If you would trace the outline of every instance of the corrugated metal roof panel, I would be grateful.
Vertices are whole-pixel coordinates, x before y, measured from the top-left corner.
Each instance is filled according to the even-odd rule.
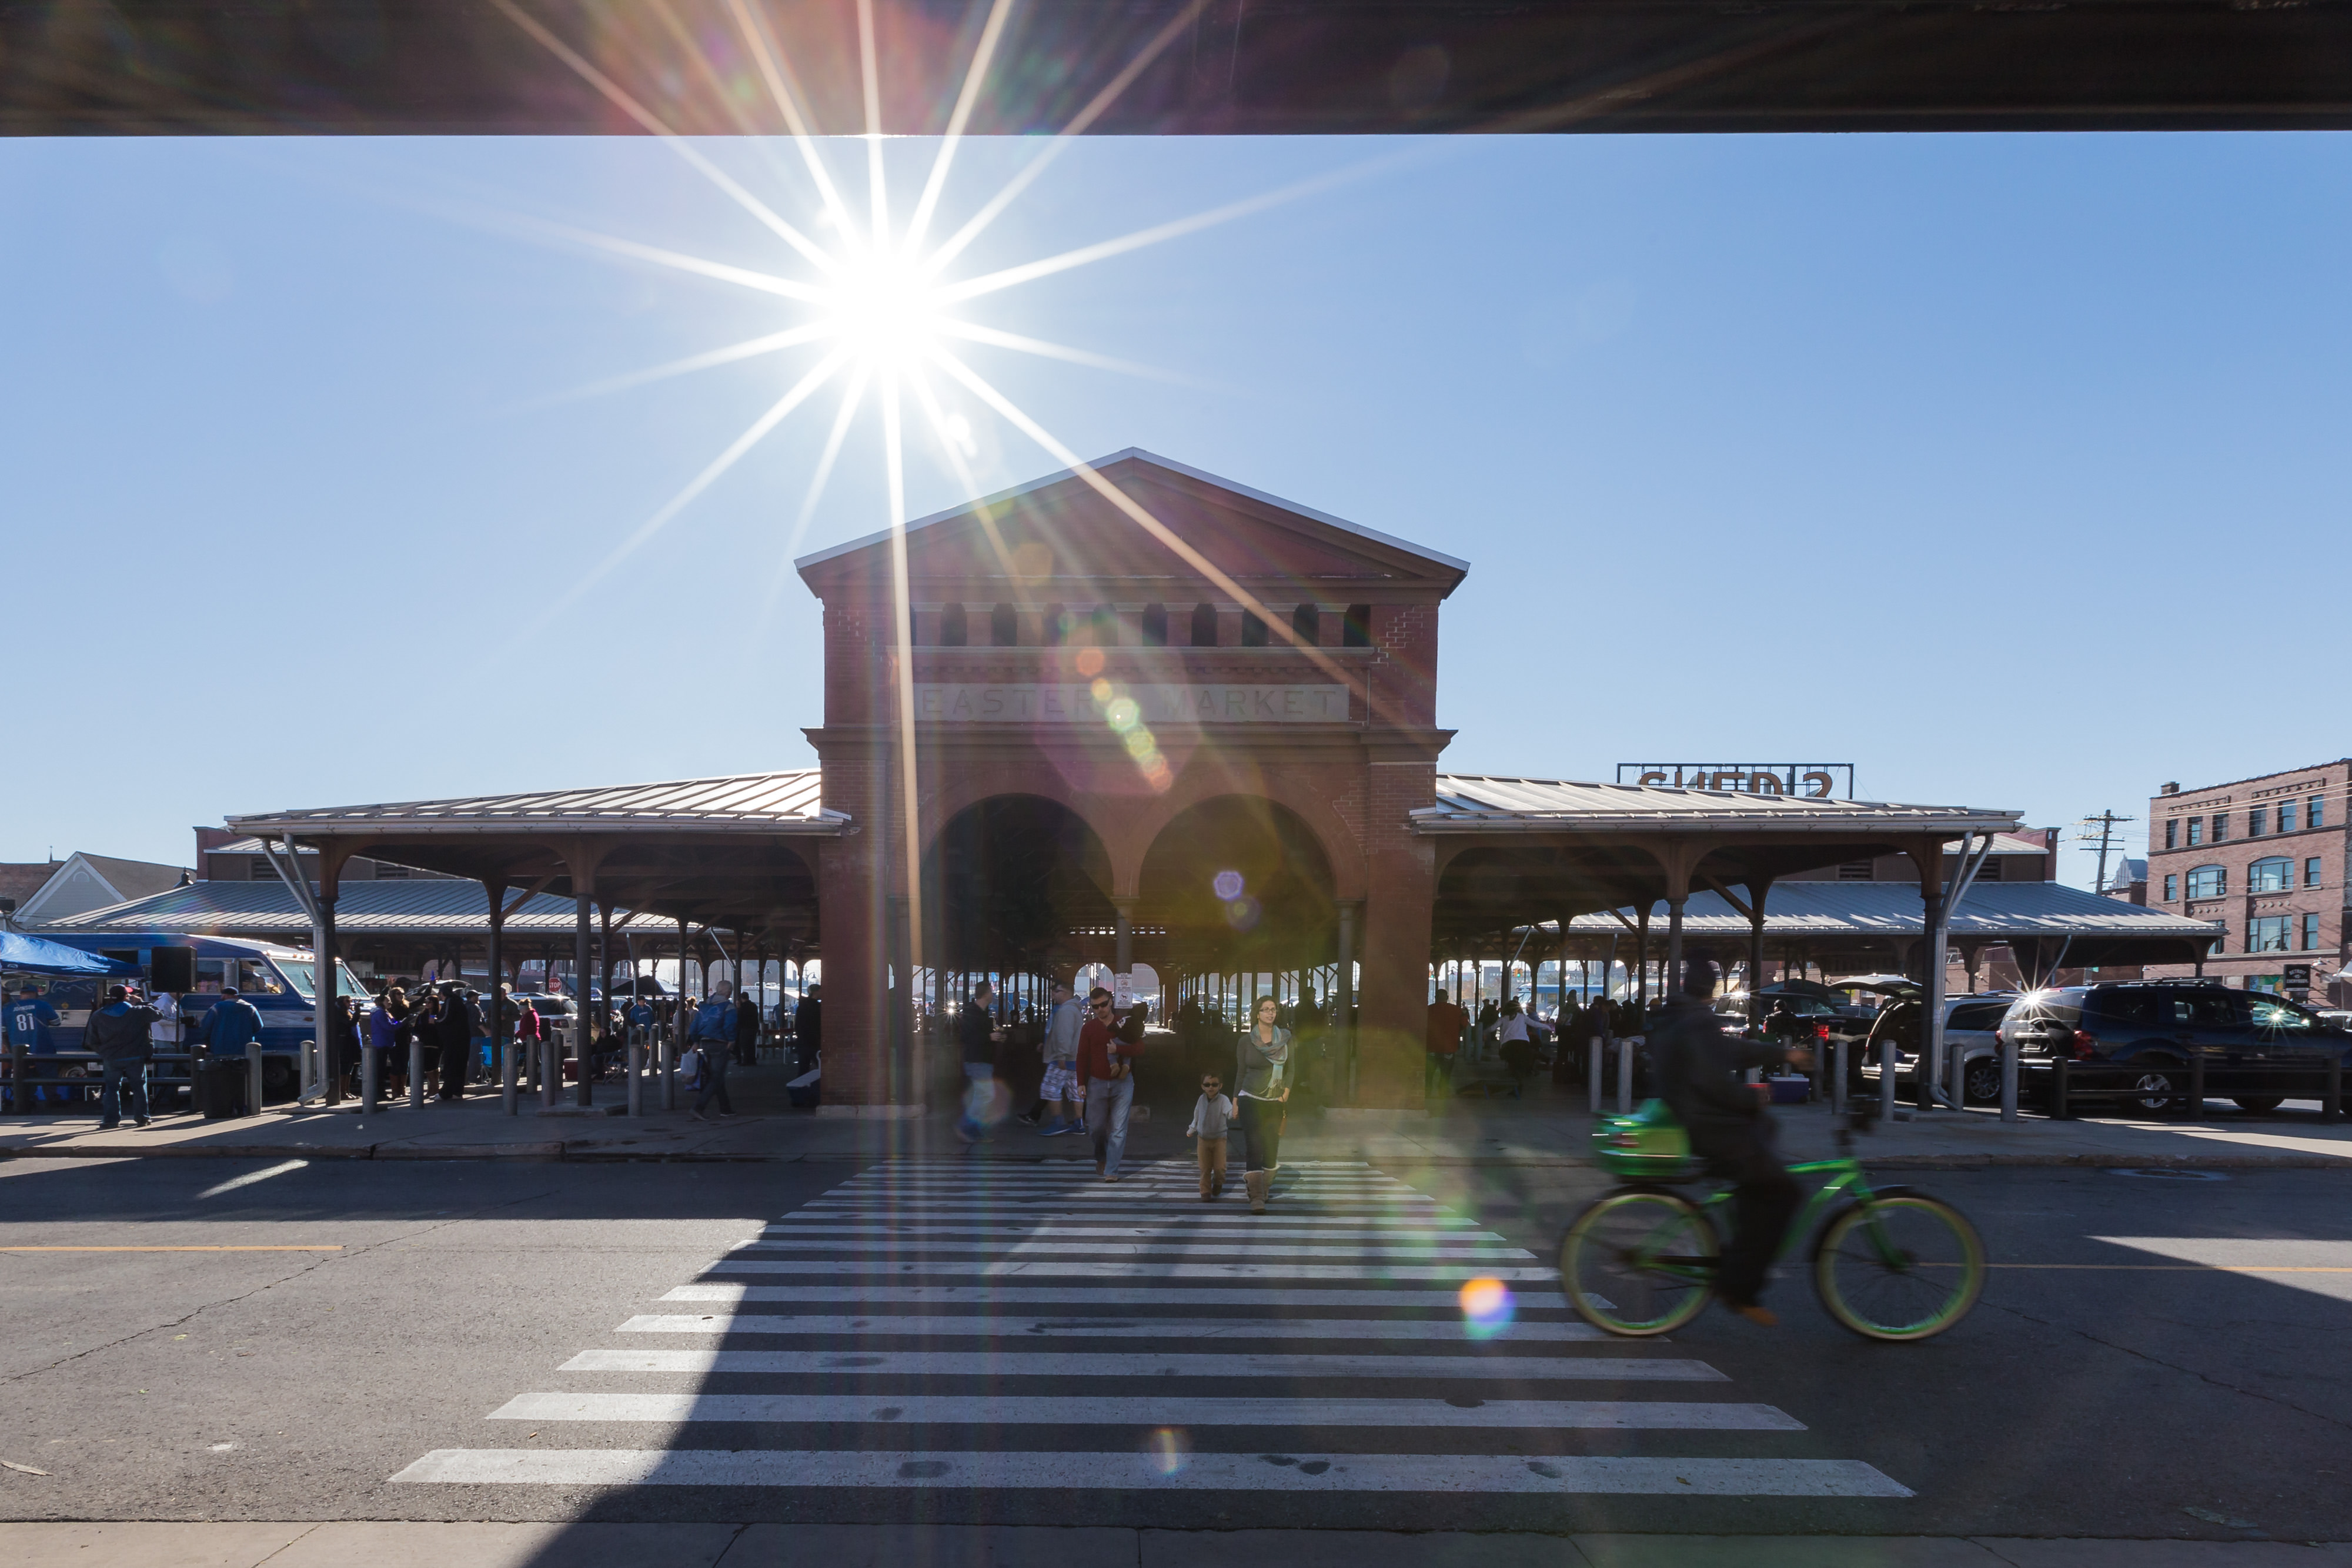
[[[1952,807],[1856,801],[1624,784],[1444,774],[1435,779],[1435,804],[1411,812],[1416,830],[1427,832],[1587,827],[1685,829],[1709,824],[1754,830],[1838,833],[2000,831],[2017,827],[2017,812]]]
[[[469,830],[555,826],[580,830],[657,827],[779,831],[834,832],[848,819],[822,808],[822,772],[814,768],[655,783],[256,813],[226,819],[232,827],[256,831],[313,831],[335,826],[389,826],[429,831],[436,826]]]
[[[308,946],[310,920],[281,881],[203,882],[47,924],[43,929],[83,933],[167,931],[201,935],[292,936]],[[481,883],[457,878],[345,883],[334,910],[338,932],[346,935],[486,936],[488,929],[488,898]],[[504,931],[509,936],[573,931],[576,909],[572,900],[541,894],[526,901],[505,919]],[[621,928],[621,911],[615,911],[615,929]]]
[[[2198,938],[2221,936],[2220,925],[2125,903],[2063,883],[2040,882],[1974,885],[1950,919],[1952,937],[1996,940],[2012,936]],[[1924,910],[1916,884],[1890,883],[1780,882],[1772,886],[1767,899],[1765,926],[1767,938],[1916,937],[1924,933]],[[1749,922],[1717,894],[1694,893],[1685,904],[1685,937],[1748,938]],[[1624,927],[1606,911],[1578,916],[1570,927],[1576,934],[1603,936],[1623,933]],[[1663,931],[1668,914],[1663,902],[1652,906],[1653,936]]]

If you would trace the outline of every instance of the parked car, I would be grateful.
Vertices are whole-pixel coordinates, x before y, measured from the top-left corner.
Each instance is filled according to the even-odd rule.
[[[2062,988],[2028,993],[2011,1005],[1999,1030],[2019,1046],[2021,1070],[2044,1074],[2058,1055],[2091,1066],[2136,1066],[2147,1071],[2116,1088],[2116,1097],[2136,1111],[2154,1114],[2177,1105],[2185,1087],[2184,1071],[2195,1055],[2204,1057],[2206,1090],[2255,1113],[2273,1110],[2287,1098],[2313,1098],[2324,1093],[2327,1063],[2352,1063],[2352,1036],[2314,1012],[2279,997],[2194,981],[2154,981]]]
[[[2016,992],[1967,994],[1945,998],[1945,1039],[1947,1051],[1960,1052],[1964,1103],[1977,1104],[1997,1103],[2000,1094],[2000,1027],[2017,998]],[[1906,1089],[1916,1082],[1917,1054],[1905,1051],[1897,1057],[1897,1084]],[[1880,1074],[1877,1063],[1866,1061],[1862,1071],[1874,1085]]]

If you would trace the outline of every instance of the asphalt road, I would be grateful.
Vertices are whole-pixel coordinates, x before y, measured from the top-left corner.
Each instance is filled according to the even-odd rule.
[[[1579,1172],[1520,1167],[1308,1174],[1265,1222],[1185,1197],[1181,1173],[1108,1188],[1024,1166],[878,1173],[835,1164],[619,1165],[150,1160],[0,1163],[0,1248],[332,1249],[0,1251],[0,1460],[51,1473],[0,1469],[0,1519],[938,1520],[1231,1528],[1264,1526],[2352,1539],[2352,1177],[2331,1172],[2233,1173],[2199,1181],[2061,1169],[1939,1173],[1918,1182],[1971,1214],[2000,1264],[1974,1317],[1937,1342],[1906,1348],[1863,1343],[1830,1324],[1798,1276],[1777,1284],[1778,1330],[1710,1312],[1669,1343],[1591,1342],[1542,1281],[1556,1233],[1599,1183]],[[1451,1291],[1469,1269],[1511,1280],[1520,1311],[1508,1330],[1472,1342]],[[994,1320],[975,1316],[978,1271],[1011,1258],[1022,1271],[996,1274]]]

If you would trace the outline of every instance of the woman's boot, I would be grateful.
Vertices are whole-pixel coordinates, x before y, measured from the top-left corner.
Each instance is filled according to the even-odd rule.
[[[1245,1184],[1250,1202],[1251,1213],[1265,1212],[1271,1173],[1265,1170],[1245,1171]]]

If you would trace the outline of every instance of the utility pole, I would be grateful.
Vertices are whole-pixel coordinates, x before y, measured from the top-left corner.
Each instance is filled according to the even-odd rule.
[[[2095,891],[2105,896],[2107,890],[2107,867],[2111,849],[2120,851],[2121,845],[2116,831],[2121,825],[2138,820],[2127,815],[2118,815],[2108,809],[2096,816],[2081,819],[2075,825],[2080,831],[2074,841],[2086,845],[2096,844],[2098,855],[2098,870]]]

